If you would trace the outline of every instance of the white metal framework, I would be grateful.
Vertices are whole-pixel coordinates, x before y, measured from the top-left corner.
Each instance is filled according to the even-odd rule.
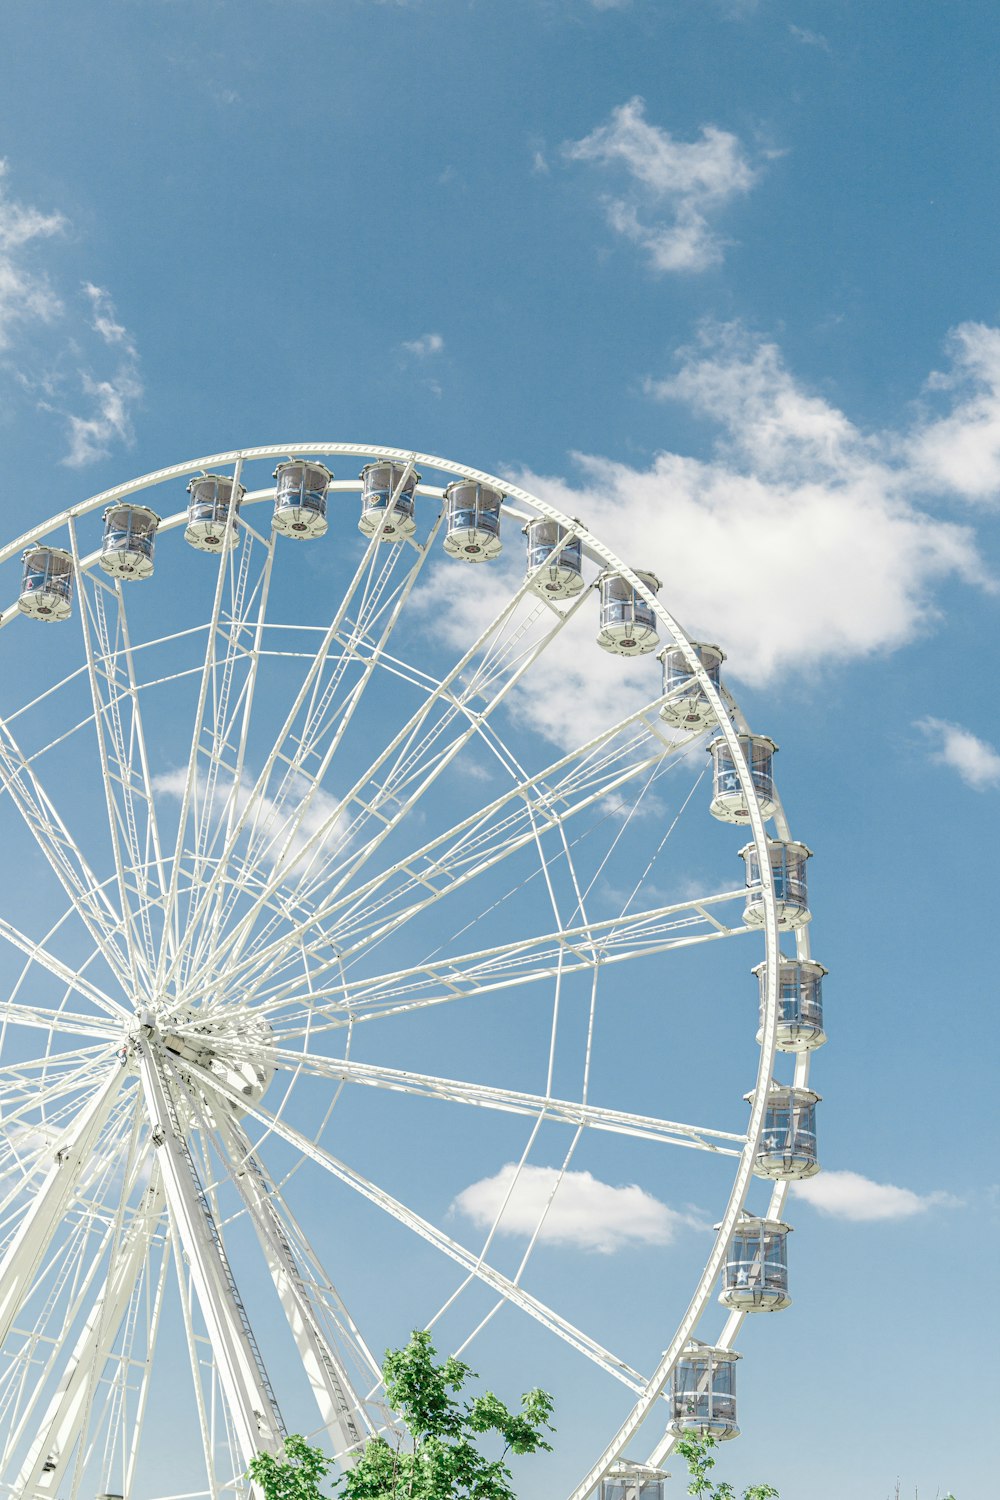
[[[606,1393],[604,1448],[584,1454],[569,1500],[584,1500],[644,1442],[646,1473],[658,1475],[675,1439],[666,1428],[673,1371],[710,1308],[731,1239],[747,1210],[780,1222],[788,1180],[754,1183],[771,1086],[806,1090],[818,1024],[779,1078],[781,930],[770,844],[793,839],[776,790],[762,804],[743,750],[751,731],[718,676],[719,649],[694,646],[653,590],[654,575],[630,568],[579,522],[505,480],[432,455],[367,445],[304,443],[220,453],[148,474],[76,505],[0,547],[0,564],[46,549],[73,562],[58,610],[46,616],[14,573],[0,621],[0,816],[9,882],[0,933],[0,1490],[15,1496],[246,1496],[248,1459],[279,1448],[287,1427],[313,1432],[345,1465],[371,1432],[393,1430],[371,1344],[403,1341],[416,1320],[460,1350],[502,1326],[578,1362],[580,1388]],[[559,1310],[559,1279],[538,1270],[559,1188],[580,1166],[611,1179],[631,1181],[645,1162],[662,1195],[695,1201],[721,1224],[665,1324],[619,1336],[606,1307]],[[630,696],[576,744],[529,707],[572,690],[571,661],[581,649],[628,678]],[[611,577],[670,653],[676,686],[663,693],[656,661],[629,657],[599,616],[600,580]],[[756,852],[752,923],[735,841],[709,820],[705,746],[713,736],[740,788],[730,801]],[[361,506],[361,479],[300,486],[273,523],[272,466],[327,474],[346,456],[348,473],[380,461],[396,487]],[[498,1183],[477,1249],[450,1204],[475,1176]],[[544,1179],[543,1197],[505,1269],[510,1212]],[[748,980],[721,1022],[714,990],[735,949]],[[362,1332],[383,1304],[408,1297],[407,1276],[434,1301]],[[739,1087],[717,1087],[719,1042],[747,1057]],[[470,494],[491,501],[481,546],[457,501]],[[731,1350],[745,1314],[737,1308],[710,1334],[714,1350]],[[804,920],[786,938],[785,964],[811,959]],[[308,549],[288,545],[292,501]],[[525,574],[521,529],[535,549]]]

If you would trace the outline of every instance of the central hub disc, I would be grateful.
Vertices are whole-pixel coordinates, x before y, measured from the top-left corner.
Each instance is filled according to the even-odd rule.
[[[236,1008],[202,1018],[197,1012],[182,1012],[163,1022],[159,1030],[160,1041],[174,1062],[192,1064],[214,1075],[226,1089],[241,1096],[249,1104],[255,1104],[263,1097],[275,1073],[273,1034],[268,1023],[248,1010]],[[238,1113],[240,1107],[227,1095],[223,1096]]]

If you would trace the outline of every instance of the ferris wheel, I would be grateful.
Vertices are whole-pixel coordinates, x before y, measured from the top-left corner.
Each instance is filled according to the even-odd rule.
[[[690,639],[661,602],[650,558],[621,559],[584,525],[512,483],[439,457],[363,444],[305,443],[221,453],[151,473],[72,507],[0,549],[22,571],[0,616],[0,825],[9,883],[0,921],[0,1487],[15,1497],[245,1496],[248,1460],[298,1429],[346,1463],[372,1433],[396,1433],[373,1353],[421,1324],[454,1351],[516,1349],[554,1391],[580,1461],[568,1500],[660,1500],[665,1459],[682,1431],[736,1435],[735,1340],[745,1317],[789,1305],[787,1184],[818,1170],[810,1055],[823,1042],[822,969],[808,950],[807,847],[793,838],[774,783],[772,740],[751,730],[721,679],[722,650]]]

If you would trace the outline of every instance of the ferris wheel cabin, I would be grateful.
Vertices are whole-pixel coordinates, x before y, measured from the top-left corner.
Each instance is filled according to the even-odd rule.
[[[676,1434],[693,1433],[703,1437],[710,1435],[717,1440],[727,1440],[740,1435],[736,1419],[735,1366],[740,1356],[733,1351],[713,1347],[692,1339],[686,1346],[673,1374],[669,1400],[671,1414],[667,1430]]]
[[[585,587],[582,572],[582,545],[580,539],[558,523],[542,516],[530,522],[523,528],[527,541],[527,568],[529,576],[534,574],[530,586],[533,591],[543,597],[562,599],[574,597]]]
[[[32,619],[50,622],[67,620],[71,614],[73,585],[73,560],[70,553],[62,549],[41,546],[27,549],[22,555],[22,577],[18,605],[19,611]]]
[[[725,822],[747,824],[750,820],[750,812],[733,753],[726,739],[720,736],[707,747],[713,761],[713,795],[709,810],[713,817]],[[772,763],[777,747],[771,739],[762,735],[740,734],[737,740],[748,767],[762,818],[771,818],[777,809]]]
[[[768,849],[777,910],[779,931],[789,931],[804,925],[811,920],[808,902],[806,863],[812,852],[806,845],[793,841],[768,840]],[[751,844],[738,851],[745,862],[748,896],[743,915],[744,922],[750,926],[763,926],[766,919],[766,908],[756,847]]]
[[[186,487],[190,496],[187,525],[184,534],[185,541],[198,550],[216,553],[230,550],[240,542],[237,522],[241,503],[245,493],[245,487],[227,476],[209,474],[193,478]]]
[[[827,1039],[823,1025],[822,980],[828,971],[819,963],[809,960],[795,960],[784,956],[779,960],[777,1047],[779,1051],[791,1053],[806,1052],[820,1047]],[[752,970],[759,980],[761,1029],[763,1024],[766,991],[767,964],[763,961]],[[762,1028],[757,1034],[758,1043],[762,1037]]]
[[[792,1228],[779,1220],[760,1218],[744,1213],[737,1224],[728,1248],[723,1271],[719,1302],[729,1309],[747,1313],[781,1310],[792,1304],[788,1289],[787,1238]]]
[[[273,473],[276,483],[272,528],[281,534],[296,539],[311,539],[323,536],[328,529],[327,514],[327,493],[333,474],[323,465],[313,461],[289,460],[278,465]]]
[[[461,478],[449,484],[444,491],[446,518],[446,533],[443,544],[446,554],[456,559],[471,562],[481,562],[495,559],[502,550],[500,531],[501,509],[504,497],[501,492],[485,484]]]
[[[411,469],[407,477],[407,465],[390,460],[380,460],[365,465],[360,472],[362,483],[362,509],[358,524],[362,534],[371,537],[378,532],[382,541],[393,542],[414,535],[416,528],[415,511],[415,491],[422,477]]]
[[[716,723],[716,715],[702,689],[686,650],[675,645],[664,649],[659,658],[662,665],[662,690],[667,699],[660,709],[660,717],[673,727],[691,730],[702,729]],[[720,670],[726,654],[717,646],[692,642],[690,648],[716,689],[720,688]]]
[[[598,579],[600,594],[600,627],[597,642],[605,651],[626,656],[645,654],[655,650],[659,643],[655,608],[622,574],[606,570]],[[636,577],[651,594],[655,595],[661,587],[660,580],[650,572],[634,570]]]
[[[664,1470],[626,1460],[620,1460],[612,1466],[607,1477],[602,1481],[599,1493],[600,1500],[665,1500],[666,1494],[665,1481],[670,1477]]]
[[[764,1124],[754,1164],[754,1172],[757,1176],[780,1181],[798,1180],[812,1176],[819,1171],[815,1116],[815,1108],[821,1097],[810,1089],[772,1084],[768,1090]],[[745,1096],[748,1102],[753,1103],[753,1092]]]
[[[153,574],[155,538],[161,518],[149,508],[135,504],[120,504],[108,508],[104,513],[104,531],[99,564],[106,573],[124,580],[136,581],[148,579]]]

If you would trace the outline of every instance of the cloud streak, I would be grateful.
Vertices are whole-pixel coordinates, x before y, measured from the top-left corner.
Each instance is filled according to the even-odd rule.
[[[115,349],[119,357],[118,369],[109,377],[98,379],[86,371],[80,371],[81,392],[89,399],[90,409],[87,416],[66,413],[70,449],[61,461],[68,467],[80,468],[107,456],[116,441],[128,447],[134,440],[131,411],[143,394],[137,350],[129,332],[118,320],[112,300],[107,290],[85,282],[83,290],[91,308],[90,326],[104,345]]]
[[[645,251],[651,266],[658,272],[698,272],[722,262],[725,242],[712,223],[730,201],[748,193],[759,177],[739,137],[714,125],[704,125],[695,141],[683,141],[646,119],[644,100],[635,97],[613,110],[608,121],[578,141],[569,142],[562,148],[566,158],[625,174],[626,192],[603,198],[606,217],[613,230]]]
[[[79,311],[80,299],[57,292],[41,262],[42,245],[62,235],[69,225],[62,213],[48,213],[12,200],[3,189],[8,163],[0,160],[0,353],[6,353],[17,384],[36,398],[37,409],[58,415],[65,424],[69,449],[61,462],[78,469],[106,456],[115,444],[129,445],[133,440],[131,413],[142,394],[138,352],[130,333],[118,319],[109,292],[87,280],[82,287],[86,317]],[[40,329],[51,329],[47,348],[40,339]],[[109,350],[114,352],[116,366],[110,373],[107,368]],[[84,410],[76,409],[82,396]]]
[[[976,791],[985,791],[1000,785],[1000,752],[993,746],[960,725],[933,717],[926,717],[916,723],[932,744],[931,760],[956,771],[964,782]]]
[[[921,1195],[909,1189],[875,1181],[851,1170],[824,1171],[813,1178],[792,1183],[792,1192],[805,1200],[823,1214],[852,1222],[879,1222],[906,1219],[922,1214],[934,1207],[954,1206],[959,1200],[942,1190]]]
[[[515,1163],[507,1163],[498,1173],[470,1185],[457,1196],[451,1207],[479,1229],[489,1230],[502,1209],[498,1232],[509,1236],[530,1237],[545,1215],[538,1241],[607,1254],[632,1246],[671,1244],[681,1229],[706,1227],[695,1214],[675,1211],[637,1185],[616,1186],[603,1182],[586,1171],[566,1171],[560,1183],[556,1168],[524,1166],[518,1174]]]
[[[60,213],[47,214],[35,208],[18,203],[7,196],[3,183],[9,169],[6,159],[0,159],[0,352],[9,349],[19,328],[32,322],[51,323],[62,314],[63,304],[43,272],[31,264],[27,251],[36,247],[37,243],[59,235],[66,229],[66,221]]]
[[[412,341],[403,341],[401,348],[408,354],[420,360],[442,352],[444,348],[444,339],[439,333],[429,332]]]

